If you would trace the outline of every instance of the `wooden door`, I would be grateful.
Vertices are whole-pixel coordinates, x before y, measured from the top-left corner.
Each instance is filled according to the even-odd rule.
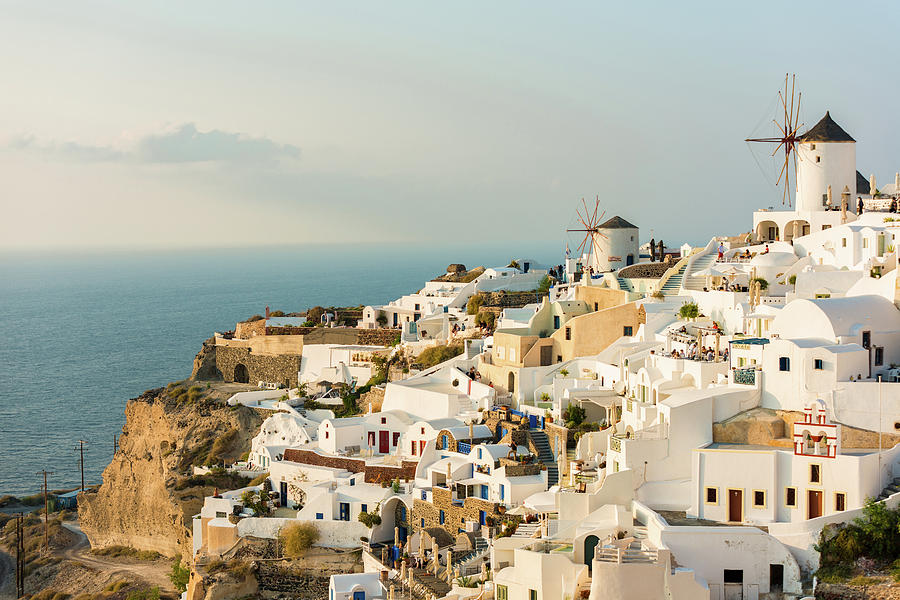
[[[379,431],[379,452],[383,454],[387,454],[390,450],[389,439],[389,432],[384,430]]]
[[[728,489],[728,517],[729,521],[738,522],[742,522],[743,518],[743,490],[735,489]]]
[[[820,490],[808,490],[807,505],[807,510],[808,512],[807,519],[813,519],[822,516],[823,512],[823,492]]]
[[[552,364],[552,346],[542,346],[540,349],[540,366],[548,366]]]

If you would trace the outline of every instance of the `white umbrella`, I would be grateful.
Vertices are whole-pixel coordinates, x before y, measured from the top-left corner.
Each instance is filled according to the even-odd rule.
[[[705,269],[692,273],[692,276],[722,276],[723,272],[714,266],[710,266]]]
[[[507,510],[507,514],[515,516],[524,516],[534,514],[537,512],[527,507],[524,505],[520,505],[508,511]]]

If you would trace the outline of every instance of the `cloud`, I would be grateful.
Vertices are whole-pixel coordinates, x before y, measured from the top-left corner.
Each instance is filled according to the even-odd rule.
[[[299,157],[300,149],[293,145],[277,143],[267,138],[253,138],[244,134],[213,130],[206,132],[199,131],[193,123],[185,123],[173,129],[157,134],[152,134],[139,139],[135,149],[135,155],[141,162],[162,163],[181,163],[215,161],[233,162],[244,161],[265,162],[285,158],[294,159]]]
[[[300,155],[300,149],[294,145],[278,143],[270,139],[214,129],[205,132],[198,130],[194,123],[185,123],[161,131],[143,135],[115,145],[90,145],[77,142],[43,142],[31,135],[18,136],[10,140],[7,145],[10,150],[34,152],[67,160],[82,162],[127,162],[149,164],[174,164],[210,162],[215,163],[270,163],[282,160],[297,160]]]

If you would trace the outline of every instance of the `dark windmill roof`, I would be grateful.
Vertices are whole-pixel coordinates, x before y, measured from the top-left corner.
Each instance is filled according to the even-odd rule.
[[[853,138],[830,117],[830,113],[826,112],[825,116],[813,127],[800,137],[800,142],[856,142]]]
[[[619,216],[615,216],[599,226],[598,229],[638,229],[637,227]]]
[[[856,194],[870,194],[870,185],[869,180],[858,171],[856,173]]]

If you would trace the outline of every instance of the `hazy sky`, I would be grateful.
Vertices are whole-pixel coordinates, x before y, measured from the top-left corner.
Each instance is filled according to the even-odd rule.
[[[743,141],[767,115],[786,71],[796,72],[803,95],[802,120],[811,127],[826,110],[858,140],[858,168],[887,182],[900,167],[900,36],[900,10],[893,2],[450,2],[215,2],[0,2],[0,246],[18,248],[73,246],[207,246],[339,241],[466,241],[559,237],[561,244],[581,197],[599,195],[608,214],[619,214],[670,243],[708,240],[710,235],[749,229],[752,209],[781,203]]]

